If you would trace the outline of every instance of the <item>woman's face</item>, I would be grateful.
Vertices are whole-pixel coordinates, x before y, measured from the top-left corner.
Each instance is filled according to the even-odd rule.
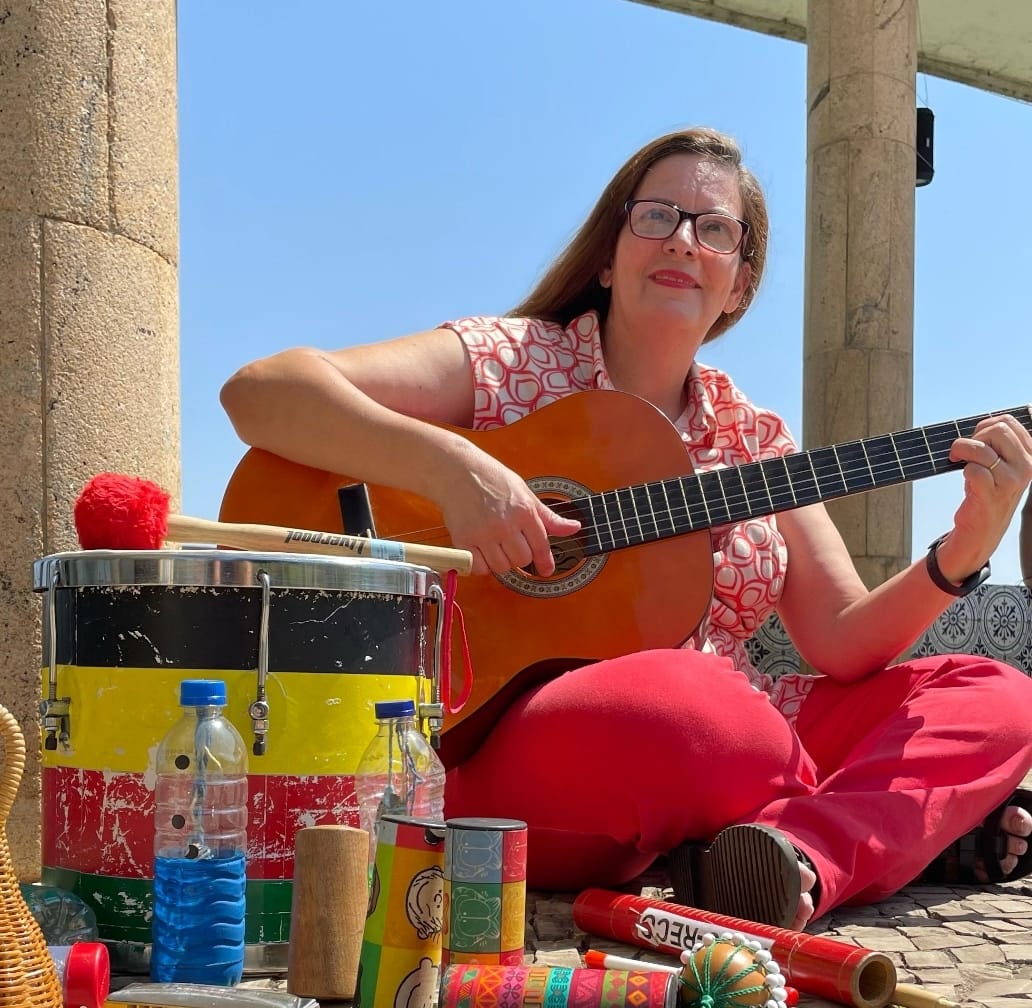
[[[625,222],[616,244],[611,264],[600,272],[600,283],[612,289],[607,329],[616,326],[636,336],[660,326],[679,329],[698,346],[721,313],[733,311],[740,303],[750,280],[750,267],[742,260],[740,249],[730,254],[717,253],[697,243],[692,221],[684,220],[672,236],[663,240],[636,237]],[[651,166],[632,198],[664,200],[690,212],[717,211],[742,219],[743,208],[735,171],[719,162],[697,155],[676,153]]]

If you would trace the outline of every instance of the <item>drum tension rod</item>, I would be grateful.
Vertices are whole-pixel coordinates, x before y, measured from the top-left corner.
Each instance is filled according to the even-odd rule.
[[[256,699],[248,706],[254,734],[253,751],[254,756],[263,756],[266,752],[266,739],[269,728],[269,705],[267,701],[266,687],[269,659],[269,615],[271,600],[270,578],[266,571],[258,571],[257,578],[262,588],[262,604],[259,628],[257,682]]]
[[[438,605],[432,665],[430,677],[430,702],[422,702],[422,696],[418,706],[418,711],[421,723],[425,723],[432,747],[436,750],[440,748],[444,718],[442,654],[442,648],[448,643],[443,640],[445,595],[439,584],[430,585],[428,593],[432,602]]]
[[[56,593],[58,581],[57,567],[51,570],[50,584],[47,593],[48,645],[48,696],[39,703],[38,709],[45,736],[43,745],[46,751],[56,751],[59,744],[67,747],[70,737],[70,697],[57,698],[56,640]]]

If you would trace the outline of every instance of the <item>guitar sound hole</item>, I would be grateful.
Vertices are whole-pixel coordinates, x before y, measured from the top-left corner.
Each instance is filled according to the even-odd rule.
[[[576,538],[551,539],[551,550],[555,563],[555,572],[547,578],[539,574],[534,565],[530,564],[522,569],[530,576],[537,577],[543,580],[552,580],[567,576],[584,559],[583,552]]]
[[[570,574],[585,558],[581,537],[583,533],[583,528],[582,532],[572,536],[558,538],[554,537],[550,540],[550,548],[555,564],[555,572],[547,578],[543,578],[532,564],[523,569],[528,575],[548,580],[557,580]],[[562,516],[576,519],[583,522],[583,517],[579,509],[569,498],[551,493],[539,493],[539,498],[550,508]]]

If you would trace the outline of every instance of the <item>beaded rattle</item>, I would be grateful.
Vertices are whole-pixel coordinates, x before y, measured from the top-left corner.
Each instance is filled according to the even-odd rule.
[[[790,1001],[785,977],[769,951],[757,942],[734,937],[730,932],[717,936],[707,931],[696,940],[691,950],[685,950],[680,957],[684,967],[680,977],[682,1005],[700,1008],[789,1008]],[[797,994],[792,1003],[798,1000]]]

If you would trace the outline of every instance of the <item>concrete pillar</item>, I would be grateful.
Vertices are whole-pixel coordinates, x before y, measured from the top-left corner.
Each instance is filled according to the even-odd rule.
[[[0,387],[3,437],[0,451],[0,701],[20,721],[30,757],[17,802],[6,826],[19,878],[39,877],[39,799],[40,599],[31,592],[31,565],[41,555],[78,548],[70,509],[87,478],[109,469],[146,476],[179,498],[178,239],[175,0],[9,0],[0,16]],[[100,724],[91,730],[118,730]]]
[[[807,89],[807,179],[804,335],[804,445],[814,447],[912,427],[915,145],[917,42],[917,0],[825,0],[808,4]],[[868,586],[874,586],[909,564],[911,552],[911,494],[909,484],[845,498],[827,505]]]

